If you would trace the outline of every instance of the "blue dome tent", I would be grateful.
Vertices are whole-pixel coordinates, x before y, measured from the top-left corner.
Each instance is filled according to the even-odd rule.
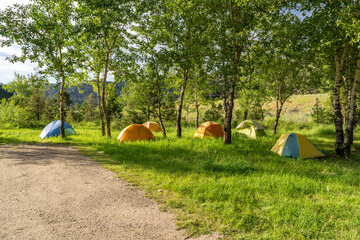
[[[320,151],[315,145],[308,140],[306,136],[300,134],[292,133],[288,133],[286,134],[282,134],[271,150],[272,151],[279,154],[281,156],[287,157],[302,158],[304,158],[325,157],[325,154]]]
[[[50,123],[45,127],[40,135],[40,138],[43,139],[48,137],[59,136],[60,134],[60,129],[61,121],[59,120],[57,120]],[[67,123],[65,122],[64,126],[65,130],[65,134],[66,136],[71,135],[76,135],[76,133],[72,127]]]

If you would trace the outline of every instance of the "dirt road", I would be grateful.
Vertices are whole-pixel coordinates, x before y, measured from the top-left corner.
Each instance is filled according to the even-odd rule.
[[[154,239],[158,240],[165,239],[187,239],[184,231],[178,231],[172,214],[159,211],[159,205],[152,200],[145,198],[142,192],[129,186],[123,181],[115,177],[114,173],[104,169],[93,160],[80,154],[75,148],[66,146],[17,145],[0,145],[0,239],[142,239]],[[208,236],[204,236],[200,239],[212,239]]]

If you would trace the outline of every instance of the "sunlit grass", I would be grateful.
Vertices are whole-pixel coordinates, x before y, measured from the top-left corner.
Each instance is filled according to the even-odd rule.
[[[281,128],[276,136],[271,136],[270,131],[267,131],[268,136],[255,140],[233,135],[233,145],[224,146],[221,139],[192,139],[195,128],[184,128],[183,138],[177,140],[175,128],[168,125],[168,139],[163,139],[161,133],[157,133],[155,142],[130,142],[121,144],[115,140],[120,131],[114,131],[111,139],[100,136],[100,128],[91,125],[81,126],[73,126],[79,134],[66,139],[54,138],[42,140],[38,137],[43,129],[0,129],[0,142],[18,142],[52,144],[69,144],[77,146],[83,153],[92,157],[127,181],[136,185],[143,189],[147,195],[164,204],[163,210],[171,209],[176,212],[179,226],[186,229],[193,234],[207,233],[211,231],[218,231],[229,238],[264,239],[359,239],[360,223],[360,194],[359,190],[360,180],[360,167],[356,154],[348,161],[336,158],[333,154],[334,135],[332,126],[315,126],[302,129]],[[324,159],[292,159],[282,158],[269,150],[283,132],[295,132],[307,135],[328,157]]]

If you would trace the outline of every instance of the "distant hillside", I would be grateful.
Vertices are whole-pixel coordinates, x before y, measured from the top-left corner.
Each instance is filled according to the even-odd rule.
[[[3,89],[1,82],[0,85],[0,100],[4,98],[6,98],[6,99],[11,97],[13,94],[9,92],[8,91]]]
[[[311,118],[312,109],[316,103],[316,99],[318,99],[321,105],[321,106],[325,107],[330,98],[329,94],[324,93],[322,94],[314,94],[294,95],[290,97],[288,101],[286,101],[283,107],[283,110],[281,114],[281,119],[286,121],[295,122],[308,122]],[[272,102],[266,103],[263,107],[267,116],[270,117],[274,117],[276,113],[276,104],[273,100]]]
[[[289,98],[283,106],[283,110],[281,114],[281,120],[292,122],[305,122],[310,121],[311,117],[312,109],[316,102],[317,97],[322,107],[325,107],[330,98],[329,94],[323,93],[325,94],[314,94],[294,95]],[[265,114],[265,118],[274,117],[276,113],[276,105],[275,101],[264,103],[263,108]],[[185,117],[188,121],[195,121],[195,109],[192,105],[191,107],[184,111]],[[202,116],[205,111],[209,109],[211,104],[205,105],[200,105],[200,116]],[[234,112],[240,108],[239,103],[237,99],[235,99],[234,104]],[[218,100],[215,104],[223,104],[223,100]]]
[[[72,105],[76,103],[81,104],[87,99],[90,94],[94,93],[95,97],[97,97],[97,94],[93,91],[92,86],[87,84],[83,84],[80,88],[81,90],[81,94],[79,91],[79,87],[74,86],[74,87],[69,88],[69,87],[66,88],[66,92],[70,94],[70,98],[72,102]],[[58,93],[59,89],[60,88],[55,85],[57,84],[50,84],[50,86],[48,90],[47,91],[47,96],[51,97],[52,98]],[[116,90],[117,94],[119,95],[123,86],[123,84],[119,84]]]

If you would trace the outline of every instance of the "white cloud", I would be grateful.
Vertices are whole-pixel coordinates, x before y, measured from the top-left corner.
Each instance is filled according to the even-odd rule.
[[[16,46],[0,48],[0,83],[6,83],[10,82],[13,78],[15,72],[27,75],[35,72],[34,69],[36,65],[29,62],[22,63],[20,62],[15,63],[11,63],[5,59],[8,57],[10,57],[15,54],[20,55],[20,48]]]
[[[0,10],[2,10],[6,8],[8,6],[10,6],[16,3],[21,4],[25,4],[29,3],[29,0],[1,0],[0,3]]]
[[[14,79],[13,78],[15,73],[19,73],[24,75],[28,75],[35,72],[33,68],[37,65],[28,62],[22,63],[17,63],[13,64],[5,60],[5,57],[1,56],[0,57],[0,83],[7,83]]]
[[[14,45],[15,46],[8,47],[4,47],[0,48],[0,83],[6,83],[10,82],[13,78],[15,72],[26,75],[36,72],[34,70],[35,64],[27,63],[29,62],[23,63],[17,63],[13,64],[8,61],[5,60],[6,57],[9,57],[15,54],[19,54],[21,53],[20,46]],[[22,4],[26,4],[29,3],[29,0],[0,0],[0,10],[4,10],[7,6],[10,6],[16,3]]]

